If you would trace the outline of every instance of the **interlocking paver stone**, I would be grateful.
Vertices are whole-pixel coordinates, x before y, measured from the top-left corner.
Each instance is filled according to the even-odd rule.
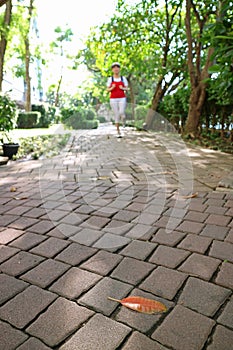
[[[90,271],[92,271],[104,276],[106,275],[116,267],[123,258],[122,256],[105,251],[99,251],[99,252],[86,261],[81,265],[81,267]]]
[[[215,225],[207,224],[204,228],[200,234],[201,235],[221,240],[224,240],[229,230],[229,228],[223,226],[219,226]]]
[[[215,331],[213,337],[212,343],[207,347],[207,350],[232,350],[232,343],[233,335],[233,331],[230,330],[224,327],[219,325],[220,326],[217,326]]]
[[[104,227],[109,223],[110,219],[102,216],[96,216],[92,215],[94,216],[90,216],[90,218],[85,221],[82,226],[94,229],[100,229]]]
[[[9,225],[11,227],[16,229],[23,230],[27,229],[31,226],[37,223],[38,223],[38,219],[23,217],[21,217],[19,218]]]
[[[195,253],[194,253],[188,257],[185,261],[179,268],[180,271],[188,273],[191,275],[198,276],[206,280],[209,280],[217,269],[221,261],[217,259],[205,256]]]
[[[126,237],[128,237],[134,239],[141,239],[146,240],[150,239],[153,234],[157,231],[157,228],[156,228],[152,226],[140,224],[135,224],[131,230],[130,228],[130,231],[126,233]]]
[[[182,350],[186,349],[191,350],[201,350],[209,335],[215,323],[214,321],[206,317],[184,307],[177,305],[174,309],[166,318],[162,324],[162,325],[157,328],[153,334],[152,338],[162,343],[163,345],[168,346],[176,350]]]
[[[0,246],[0,263],[1,263],[14,255],[19,251],[19,249],[10,247],[9,246],[1,245]]]
[[[116,320],[120,322],[125,323],[132,328],[137,330],[143,333],[146,333],[154,327],[159,321],[163,316],[164,315],[160,313],[151,315],[149,314],[145,314],[136,312],[129,309],[125,307],[120,307],[120,311],[118,312],[116,316]],[[133,296],[138,296],[154,300],[159,301],[166,305],[167,309],[169,310],[174,304],[171,302],[161,298],[157,297],[155,299],[154,295],[145,292],[139,289],[135,289],[129,294]]]
[[[167,267],[174,268],[176,267],[184,261],[190,254],[191,253],[184,250],[166,246],[160,245],[156,250],[149,260],[149,261],[158,265],[162,265]]]
[[[134,225],[133,224],[122,221],[115,220],[111,220],[108,225],[103,228],[104,231],[107,232],[118,235],[123,235],[128,232],[130,232],[128,231],[134,227]]]
[[[179,303],[193,310],[203,314],[207,316],[213,316],[220,307],[231,293],[229,289],[224,288],[211,283],[194,278],[189,278],[183,291],[179,299]]]
[[[108,316],[119,306],[114,302],[107,299],[109,296],[115,298],[120,299],[126,296],[132,288],[132,286],[123,282],[119,281],[106,277],[99,282],[82,297],[78,300],[80,304],[90,307],[98,312],[102,312],[104,314]]]
[[[129,211],[131,210],[123,209],[125,210],[121,210],[116,214],[114,215],[113,220],[118,220],[123,221],[130,222],[139,215],[138,214],[138,213],[134,211]]]
[[[5,230],[1,231],[0,236],[0,244],[6,244],[14,240],[20,236],[25,232],[21,230],[17,230],[12,228],[6,228]]]
[[[137,332],[133,332],[133,333],[127,341],[127,343],[123,346],[122,350],[165,350],[168,348],[166,348],[160,344],[155,341],[154,341],[141,333]]]
[[[208,224],[216,225],[221,226],[228,226],[226,225],[230,222],[231,218],[227,216],[220,215],[214,214],[210,214],[210,215],[205,222]]]
[[[88,228],[84,228],[69,239],[75,242],[89,246],[90,246],[95,242],[102,237],[103,233],[101,231]]]
[[[81,245],[77,243],[72,243],[58,255],[57,255],[55,259],[66,263],[75,266],[79,264],[90,257],[95,253],[96,253],[96,249],[90,247],[86,247]]]
[[[40,339],[51,347],[57,345],[72,333],[84,322],[93,315],[92,311],[77,305],[75,302],[69,301],[63,298],[59,298],[51,305],[50,305],[46,312],[41,315],[36,321],[27,328],[27,332],[32,335]]]
[[[47,350],[52,349],[48,347],[39,340],[37,338],[31,337],[28,340],[18,347],[17,346],[17,350]]]
[[[64,263],[50,259],[48,259],[43,262],[22,276],[21,277],[23,280],[33,284],[37,285],[42,288],[44,288],[51,284],[52,282],[68,270],[70,266]]]
[[[124,339],[130,332],[130,328],[126,326],[108,318],[100,314],[97,314],[91,318],[88,323],[74,334],[60,349],[61,350],[102,350],[104,349],[113,350],[117,349]]]
[[[209,214],[192,211],[189,211],[186,215],[184,219],[185,220],[193,221],[202,223],[207,219],[208,215]]]
[[[193,235],[195,234],[189,234],[181,241],[183,242],[179,243],[178,248],[182,248],[191,251],[204,254],[210,245],[212,241],[212,239],[208,237]]]
[[[44,258],[35,255],[27,252],[21,251],[15,255],[8,260],[3,263],[0,267],[0,271],[4,272],[8,274],[16,276],[21,274],[34,267],[44,260]]]
[[[231,229],[228,234],[226,238],[225,237],[225,241],[229,242],[233,244],[233,229]]]
[[[30,232],[26,232],[18,238],[9,244],[10,246],[19,248],[23,250],[28,250],[46,240],[47,238],[48,237],[44,236],[34,233]]]
[[[43,256],[49,258],[51,258],[58,254],[61,251],[66,248],[69,244],[70,243],[64,240],[52,237],[50,238],[49,238],[44,242],[43,242],[32,249],[29,251],[32,253]]]
[[[69,237],[73,235],[79,231],[80,231],[80,228],[77,226],[64,223],[62,223],[58,225],[55,229],[55,230],[59,230],[61,235],[63,235],[65,237]]]
[[[233,265],[230,263],[224,262],[220,268],[220,270],[216,278],[216,283],[220,285],[225,286],[225,287],[233,289]]]
[[[12,299],[5,304],[5,305],[0,308],[0,318],[8,322],[17,328],[23,328],[31,321],[53,301],[57,298],[56,294],[50,293],[52,292],[45,291],[35,286],[30,286],[22,292],[18,294]]]
[[[91,272],[87,271],[74,267],[67,272],[57,281],[50,287],[50,290],[63,296],[71,299],[79,297],[80,295],[86,291],[91,287],[97,283],[101,278],[102,277],[98,275]]]
[[[11,224],[19,218],[17,215],[3,215],[5,216],[1,216],[0,219],[0,226],[4,226],[6,227],[10,224]],[[22,227],[19,227],[11,226],[17,228],[22,229]]]
[[[125,257],[119,264],[112,273],[111,275],[112,277],[125,282],[132,284],[137,284],[143,279],[154,269],[154,265],[146,262],[136,260],[136,259]]]
[[[162,228],[161,227],[152,239],[152,242],[157,242],[157,243],[166,245],[170,246],[174,246],[182,240],[186,235],[187,234],[175,231],[174,231],[170,233],[166,232],[166,230]]]
[[[202,230],[204,226],[204,224],[202,223],[191,221],[186,220],[184,221],[175,229],[182,231],[183,232],[199,234]]]
[[[28,285],[29,284],[25,282],[17,279],[14,277],[3,274],[0,274],[0,305],[2,304],[9,299],[10,299],[16,295],[18,293],[19,293],[25,289]]]
[[[233,312],[233,297],[230,298],[232,299],[228,302],[220,316],[218,318],[218,322],[233,329],[233,316],[232,318]]]
[[[28,336],[22,332],[12,327],[8,324],[4,322],[0,321],[0,335],[1,333],[0,342],[0,349],[5,350],[14,350],[28,338]]]
[[[157,244],[148,242],[144,242],[136,240],[134,240],[125,247],[120,253],[121,254],[125,256],[128,256],[136,259],[145,260],[152,252],[157,246]]]
[[[101,249],[105,249],[109,251],[113,252],[123,247],[131,241],[129,238],[124,237],[109,233],[105,233],[93,246],[93,247]]]
[[[226,242],[222,242],[214,240],[210,250],[209,255],[223,260],[228,260],[229,262],[233,262],[233,244],[231,243]]]
[[[154,270],[146,279],[140,286],[141,289],[148,291],[154,294],[170,300],[172,300],[184,282],[187,277],[187,275],[178,271],[170,269],[165,267],[160,266]]]
[[[39,222],[34,225],[30,227],[30,232],[38,233],[40,234],[44,234],[48,232],[53,229],[55,225],[54,224],[52,221],[46,220],[40,220]]]

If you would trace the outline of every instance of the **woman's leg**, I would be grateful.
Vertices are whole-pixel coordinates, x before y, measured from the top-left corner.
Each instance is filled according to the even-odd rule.
[[[110,104],[114,114],[115,119],[115,123],[117,130],[118,134],[120,134],[119,124],[120,118],[120,112],[119,99],[110,99]]]
[[[119,104],[119,111],[120,117],[122,118],[122,122],[124,125],[125,119],[125,112],[127,103],[126,102],[126,98],[121,98]]]

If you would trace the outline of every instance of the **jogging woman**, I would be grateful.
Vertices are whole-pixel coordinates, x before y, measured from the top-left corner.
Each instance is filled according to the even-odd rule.
[[[128,89],[128,83],[127,79],[123,76],[120,75],[120,65],[118,62],[114,62],[111,67],[112,69],[112,73],[113,73],[112,77],[109,77],[107,83],[107,91],[110,92],[110,104],[114,114],[115,118],[115,123],[117,130],[118,136],[121,137],[120,129],[119,125],[121,117],[124,124],[125,115],[126,103],[126,96],[125,91],[129,90]]]

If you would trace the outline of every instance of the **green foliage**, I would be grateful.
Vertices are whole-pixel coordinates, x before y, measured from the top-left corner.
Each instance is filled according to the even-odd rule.
[[[103,116],[98,116],[97,118],[100,124],[101,123],[105,123],[106,122],[106,118]]]
[[[0,131],[7,132],[11,130],[15,127],[16,123],[16,106],[15,102],[11,100],[8,96],[4,94],[0,94]]]
[[[62,108],[61,111],[61,119],[62,121],[65,125],[74,129],[94,129],[98,127],[98,120],[95,118],[97,117],[96,113],[92,108],[88,108],[80,106],[76,107],[70,108]]]
[[[137,121],[141,121],[145,122],[145,119],[148,111],[148,107],[146,106],[137,106],[135,109],[135,120]]]
[[[18,128],[27,129],[34,128],[38,127],[38,123],[40,119],[41,115],[41,113],[39,112],[22,112],[18,114],[17,122],[17,126]]]

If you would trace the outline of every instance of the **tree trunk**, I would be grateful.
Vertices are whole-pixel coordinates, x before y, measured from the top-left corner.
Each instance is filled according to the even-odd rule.
[[[30,67],[30,57],[31,59],[30,50],[30,30],[32,15],[33,8],[33,4],[34,0],[30,0],[30,4],[28,10],[29,11],[28,18],[28,31],[27,36],[25,39],[25,72],[26,92],[26,99],[25,108],[26,112],[30,112],[31,110],[31,86]]]
[[[165,86],[163,89],[162,86],[163,78],[160,78],[157,84],[156,89],[154,95],[152,99],[151,108],[148,110],[146,118],[146,129],[151,129],[153,126],[154,118],[156,113],[155,113],[158,107],[158,105],[160,101],[164,96],[166,91],[167,91],[167,87]]]
[[[0,7],[4,5],[4,4],[8,4],[6,3],[12,1],[10,0],[0,0]]]
[[[7,2],[6,5],[4,16],[4,26],[2,30],[1,29],[0,42],[0,91],[2,91],[2,85],[4,74],[4,60],[7,44],[7,32],[9,28],[11,22],[12,8],[12,2],[11,0]]]
[[[61,75],[59,80],[56,92],[55,103],[54,102],[55,107],[58,107],[59,103],[59,97],[60,89],[63,77],[62,75]]]
[[[130,100],[131,104],[132,116],[132,120],[136,119],[135,118],[135,95],[133,87],[132,81],[130,76],[127,77],[127,78],[130,90]]]

